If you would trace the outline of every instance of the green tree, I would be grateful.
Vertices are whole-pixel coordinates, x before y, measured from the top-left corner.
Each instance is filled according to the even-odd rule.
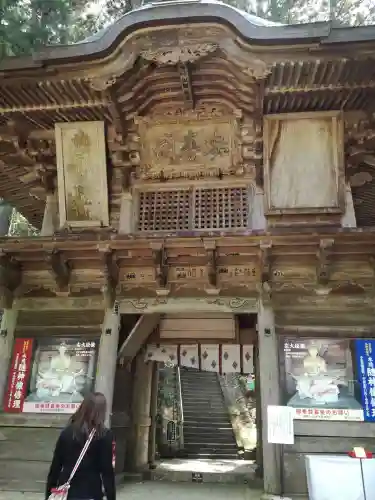
[[[97,17],[90,13],[87,0],[0,0],[0,59],[12,55],[27,55],[47,44],[65,44],[74,42],[83,38],[100,28],[97,22]]]
[[[8,236],[17,237],[35,236],[39,234],[39,231],[29,223],[27,219],[19,212],[15,209],[13,209],[12,212],[9,225]],[[0,222],[2,215],[0,211]]]

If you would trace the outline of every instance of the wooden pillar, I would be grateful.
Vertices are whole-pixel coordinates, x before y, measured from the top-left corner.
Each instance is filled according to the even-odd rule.
[[[149,435],[149,449],[148,460],[150,468],[154,468],[156,453],[156,439],[158,404],[158,399],[159,377],[159,365],[157,362],[153,362],[151,395],[150,410],[151,425]]]
[[[43,220],[41,232],[41,236],[52,236],[55,232],[58,226],[58,205],[57,192],[52,192],[48,191],[46,195],[46,202]]]
[[[270,305],[265,303],[260,299],[259,303],[258,318],[259,364],[260,378],[261,413],[262,423],[262,443],[263,469],[264,491],[266,495],[280,495],[281,484],[280,483],[280,446],[274,444],[268,443],[267,434],[268,425],[267,418],[267,409],[269,405],[280,405],[279,368],[278,344],[275,331],[275,325],[273,309]]]
[[[350,184],[348,183],[345,190],[345,212],[341,219],[341,223],[342,227],[349,227],[353,228],[357,227],[356,218],[353,200],[351,188]]]
[[[134,231],[134,217],[133,198],[132,193],[128,190],[122,192],[120,210],[119,224],[118,233],[121,234],[132,234]]]
[[[6,391],[7,378],[13,343],[18,314],[18,310],[14,308],[15,309],[4,309],[1,321],[0,336],[0,405],[1,409],[3,406],[4,395]]]
[[[107,400],[107,413],[106,422],[108,426],[110,423],[110,418],[112,410],[113,395],[117,362],[117,355],[119,338],[120,322],[120,314],[115,312],[114,309],[108,309],[105,314],[102,330],[99,351],[98,365],[95,386],[96,391],[103,393]]]
[[[135,374],[132,406],[133,410],[132,414],[133,432],[133,452],[132,463],[135,470],[139,471],[148,466],[149,435],[151,422],[150,413],[152,380],[153,363],[145,363],[144,358],[144,354],[142,351],[137,355],[136,362],[136,370]]]

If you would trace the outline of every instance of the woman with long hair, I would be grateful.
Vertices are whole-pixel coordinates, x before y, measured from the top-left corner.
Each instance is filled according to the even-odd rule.
[[[46,500],[55,488],[66,484],[90,435],[92,439],[84,456],[70,484],[68,495],[68,500],[103,500],[103,486],[107,500],[116,500],[114,468],[112,462],[113,438],[112,432],[105,427],[106,400],[103,394],[97,392],[87,395],[77,411],[71,418],[67,427],[61,432],[56,445],[47,481],[46,494]]]

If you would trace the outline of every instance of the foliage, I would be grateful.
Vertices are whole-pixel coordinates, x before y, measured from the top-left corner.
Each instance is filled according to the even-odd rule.
[[[38,230],[29,223],[26,218],[15,209],[13,211],[10,222],[8,236],[19,237],[34,236],[38,236]]]
[[[65,44],[74,42],[83,38],[100,27],[97,23],[97,17],[89,13],[86,0],[1,0],[0,15],[0,58],[11,55],[25,55],[47,44]]]
[[[291,24],[305,22],[314,22],[331,20],[337,24],[344,25],[358,25],[369,24],[375,21],[375,3],[371,0],[254,0],[254,4],[247,4],[250,6],[247,10],[263,18],[282,23]]]

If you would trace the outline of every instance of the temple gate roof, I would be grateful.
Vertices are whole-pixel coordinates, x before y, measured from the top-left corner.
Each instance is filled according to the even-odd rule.
[[[375,225],[375,179],[373,175],[375,138],[372,104],[375,100],[375,67],[374,63],[375,27],[335,27],[329,22],[295,25],[283,25],[266,21],[214,0],[183,0],[150,4],[125,15],[112,25],[81,42],[66,46],[49,46],[30,57],[11,58],[0,63],[0,195],[14,205],[36,226],[40,226],[43,215],[46,178],[55,170],[54,124],[58,122],[90,120],[104,120],[111,130],[108,135],[111,169],[130,166],[123,141],[137,115],[146,115],[158,106],[193,106],[198,102],[223,103],[234,110],[238,108],[261,123],[262,114],[342,109],[346,114],[346,149],[348,177],[353,178],[352,185],[359,225]],[[258,144],[256,162],[262,163],[261,153],[262,145]],[[111,195],[119,196],[115,184]]]

